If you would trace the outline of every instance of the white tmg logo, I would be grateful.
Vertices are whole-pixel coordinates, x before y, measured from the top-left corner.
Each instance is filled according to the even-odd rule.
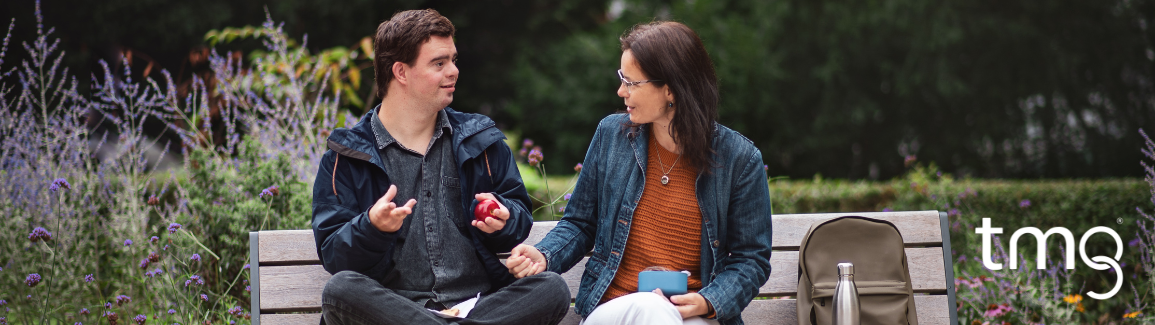
[[[1118,262],[1121,258],[1123,251],[1123,243],[1120,236],[1110,228],[1100,226],[1089,229],[1081,238],[1078,248],[1082,261],[1095,270],[1106,270],[1113,267],[1116,275],[1116,281],[1112,290],[1104,294],[1088,292],[1089,297],[1099,300],[1111,298],[1118,292],[1123,283],[1123,276],[1121,268]],[[1045,269],[1044,259],[1046,247],[1046,240],[1050,235],[1057,234],[1062,236],[1065,241],[1067,249],[1064,264],[1068,270],[1075,268],[1074,248],[1074,236],[1069,230],[1063,227],[1051,228],[1045,233],[1034,227],[1027,227],[1016,230],[1010,238],[1010,254],[1009,269],[1017,269],[1017,246],[1019,237],[1025,234],[1033,235],[1037,241],[1037,269]],[[1111,235],[1118,246],[1113,260],[1104,256],[1087,257],[1085,249],[1086,243],[1090,236],[1100,232]],[[995,263],[991,258],[991,252],[992,234],[1003,234],[1003,228],[992,228],[990,224],[990,218],[982,218],[982,227],[976,228],[975,233],[982,235],[982,261],[985,267],[991,270],[999,270],[1003,267],[1001,263]]]

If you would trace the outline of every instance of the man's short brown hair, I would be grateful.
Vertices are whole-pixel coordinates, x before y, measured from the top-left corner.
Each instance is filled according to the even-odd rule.
[[[378,98],[384,98],[387,93],[389,82],[393,79],[392,66],[397,62],[413,65],[419,53],[420,46],[429,40],[432,36],[451,37],[455,36],[455,28],[451,22],[433,9],[403,11],[396,13],[387,21],[383,22],[378,26],[374,40],[374,66]]]

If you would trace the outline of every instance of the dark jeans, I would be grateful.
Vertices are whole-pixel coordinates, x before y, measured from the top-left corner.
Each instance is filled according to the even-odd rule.
[[[327,283],[322,295],[323,322],[332,325],[389,324],[558,324],[569,310],[570,302],[569,288],[561,276],[551,271],[523,278],[491,294],[482,296],[466,319],[446,319],[435,315],[422,306],[382,286],[378,281],[356,272],[342,271],[333,276]]]

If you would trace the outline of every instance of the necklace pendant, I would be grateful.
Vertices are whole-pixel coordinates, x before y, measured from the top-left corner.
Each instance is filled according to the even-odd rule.
[[[665,176],[665,175],[661,177],[661,184],[665,185],[668,184],[669,180],[668,176]]]

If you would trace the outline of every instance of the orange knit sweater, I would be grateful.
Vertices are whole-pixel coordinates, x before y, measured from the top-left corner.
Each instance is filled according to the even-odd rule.
[[[700,262],[702,217],[695,194],[695,183],[698,171],[692,168],[683,160],[678,160],[678,155],[663,149],[652,134],[649,138],[645,186],[632,221],[621,263],[613,280],[601,300],[603,302],[638,291],[638,273],[647,267],[660,266],[676,270],[687,270],[691,272],[688,282],[688,289],[692,292],[701,289]],[[660,180],[663,175],[658,155],[668,172],[669,182],[663,186]],[[670,166],[678,161],[670,172]]]

